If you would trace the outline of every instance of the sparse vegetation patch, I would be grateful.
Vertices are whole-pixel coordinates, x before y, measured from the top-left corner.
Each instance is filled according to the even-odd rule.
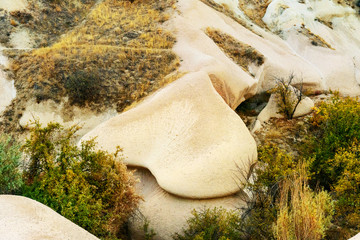
[[[22,114],[28,101],[33,98],[38,102],[50,99],[59,102],[67,96],[69,100],[66,106],[74,105],[88,108],[100,112],[109,108],[114,108],[120,113],[127,107],[168,83],[177,79],[180,75],[176,73],[179,63],[177,56],[171,50],[176,39],[168,32],[162,28],[162,23],[168,20],[170,16],[168,12],[173,10],[174,0],[168,1],[164,0],[158,1],[121,1],[105,0],[96,5],[83,22],[75,27],[52,46],[38,49],[15,56],[12,68],[15,74],[17,93],[17,97],[4,113],[3,129],[19,130],[17,123]],[[62,3],[48,3],[63,10],[64,4],[74,4],[78,1],[66,1]]]
[[[264,16],[266,12],[266,10],[268,6],[271,2],[270,0],[240,0],[239,3],[239,7],[254,23],[263,28],[267,28],[266,24],[261,20]]]
[[[218,30],[211,28],[207,28],[206,33],[232,60],[242,67],[243,70],[249,73],[248,66],[254,62],[257,66],[264,64],[264,57],[261,53],[257,52],[254,48],[244,43],[239,42],[231,36]]]

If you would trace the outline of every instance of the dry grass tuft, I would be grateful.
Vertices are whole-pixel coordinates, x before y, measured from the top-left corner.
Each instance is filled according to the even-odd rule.
[[[254,48],[244,43],[238,41],[231,36],[216,29],[210,28],[208,27],[205,32],[226,54],[229,57],[240,66],[241,66],[243,70],[249,73],[248,66],[254,62],[257,66],[264,64],[264,57],[261,53],[257,52]]]
[[[146,0],[138,0],[131,3],[128,1],[105,0],[96,6],[96,7],[88,16],[85,23],[64,37],[57,45],[79,45],[83,44],[104,45],[112,45],[137,48],[148,48],[171,49],[176,39],[168,32],[160,26],[171,17],[167,12],[175,4],[174,0],[167,1],[165,0],[158,1]]]
[[[87,14],[94,5],[97,0],[72,0],[50,1],[28,0],[28,12],[15,12],[11,15],[24,26],[35,32],[34,36],[38,46],[47,46],[56,41],[60,35],[81,23]]]
[[[314,46],[318,46],[331,49],[334,50],[331,45],[324,40],[324,39],[317,35],[313,33],[303,25],[299,31],[298,29],[298,32],[308,37],[311,42]]]
[[[282,183],[280,195],[279,210],[277,221],[274,230],[277,240],[305,239],[318,240],[323,239],[326,231],[330,225],[334,209],[334,205],[329,194],[327,192],[323,191],[316,193],[310,189],[307,183],[307,176],[305,166],[301,166],[299,169],[299,174],[291,177]]]
[[[240,0],[239,3],[239,8],[244,12],[246,16],[256,24],[261,27],[263,28],[267,28],[266,24],[264,23],[262,19],[264,16],[266,12],[266,10],[268,6],[271,2],[270,0]]]

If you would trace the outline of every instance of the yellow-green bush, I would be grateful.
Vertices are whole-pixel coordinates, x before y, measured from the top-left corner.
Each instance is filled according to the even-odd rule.
[[[330,160],[331,165],[329,168],[335,180],[335,183],[332,189],[336,199],[336,215],[335,215],[337,223],[347,228],[352,228],[359,232],[360,228],[360,191],[359,187],[360,181],[360,147],[358,142],[354,142],[349,148],[341,148],[336,154],[334,158]]]
[[[286,179],[296,174],[298,163],[287,152],[276,145],[267,144],[258,148],[258,162],[253,174],[253,180],[248,182],[245,186],[250,193],[250,197],[243,199],[247,206],[239,208],[239,211],[226,211],[223,209],[207,209],[193,212],[193,216],[189,219],[187,228],[181,233],[177,233],[173,238],[179,240],[195,239],[204,240],[210,239],[249,240],[266,240],[275,239],[274,228],[279,212],[279,206],[277,203],[280,199],[280,184]]]
[[[205,209],[197,211],[195,209],[192,213],[193,216],[187,220],[188,227],[185,230],[184,228],[182,233],[176,233],[173,237],[173,239],[178,240],[213,240],[242,239],[242,234],[239,230],[238,226],[241,222],[240,214],[236,211],[228,211],[224,209],[220,208],[215,208],[211,209]]]
[[[78,128],[65,129],[56,123],[50,123],[44,128],[36,121],[30,135],[23,148],[29,158],[29,162],[25,170],[25,177],[26,185],[23,190],[24,195],[43,203],[100,238],[116,239],[120,237],[123,226],[129,216],[139,203],[140,197],[135,193],[134,188],[135,181],[119,156],[119,152],[112,154],[99,150],[95,150],[95,141],[84,141],[79,148],[71,143]]]
[[[276,221],[278,211],[278,207],[276,204],[279,198],[279,185],[281,181],[288,176],[293,174],[297,165],[290,154],[276,145],[268,144],[258,147],[258,162],[253,174],[253,182],[248,182],[246,187],[251,193],[252,197],[246,200],[247,206],[241,210],[243,210],[243,217],[244,221],[240,225],[246,239],[274,239],[273,229],[273,225]]]
[[[305,149],[314,160],[312,163],[310,170],[313,174],[312,178],[313,186],[319,184],[329,191],[341,173],[337,172],[333,167],[332,159],[340,148],[346,148],[350,146],[355,139],[360,139],[360,104],[357,98],[352,98],[348,97],[344,98],[340,98],[336,93],[330,102],[323,102],[318,106],[316,108],[310,120],[314,127],[311,130],[312,135]]]
[[[278,240],[305,240],[309,239],[314,240],[319,240],[325,238],[326,230],[329,228],[332,218],[334,206],[333,202],[330,196],[327,192],[323,191],[316,193],[309,188],[307,181],[307,174],[304,167],[298,168],[299,172],[285,179],[281,184],[281,188],[278,214],[276,223],[274,226],[274,231],[275,235]]]

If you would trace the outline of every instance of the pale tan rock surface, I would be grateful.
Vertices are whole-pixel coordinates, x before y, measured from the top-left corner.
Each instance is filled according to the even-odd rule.
[[[360,240],[360,233],[357,234],[348,240]]]
[[[309,0],[304,2],[288,0],[273,0],[269,6],[263,19],[266,24],[273,32],[280,33],[283,39],[295,53],[317,69],[322,76],[324,88],[326,90],[330,89],[339,91],[344,94],[355,95],[360,94],[360,75],[358,74],[360,67],[360,51],[359,47],[360,41],[360,19],[357,9],[353,9],[348,6],[340,5],[336,1],[328,0]],[[322,47],[313,42],[314,37],[317,38],[320,44],[322,40],[332,48]],[[312,33],[313,37],[299,33],[307,29]]]
[[[69,108],[64,106],[68,100],[64,99],[60,104],[50,100],[45,101],[38,103],[35,101],[30,101],[28,102],[23,114],[19,121],[19,123],[23,128],[27,128],[27,126],[36,120],[43,126],[45,126],[51,122],[57,122],[66,127],[70,127],[74,125],[81,126],[81,129],[77,132],[77,136],[81,137],[98,125],[103,122],[117,115],[117,112],[113,109],[100,113],[96,113],[92,111],[88,110],[84,108],[74,107]]]
[[[135,176],[139,178],[140,182],[137,186],[137,191],[144,196],[144,202],[141,203],[139,209],[139,214],[131,220],[130,225],[132,240],[143,240],[144,238],[142,228],[143,230],[144,218],[148,220],[150,224],[149,227],[154,229],[156,233],[154,240],[167,240],[172,239],[171,235],[182,230],[186,225],[186,220],[193,215],[190,214],[193,209],[201,210],[207,208],[221,207],[225,209],[235,209],[244,206],[244,200],[246,197],[246,193],[240,192],[235,195],[222,198],[200,200],[180,198],[168,193],[161,188],[160,188],[155,179],[147,169],[137,169]]]
[[[226,104],[213,87],[209,76],[204,72],[199,72],[186,75],[157,92],[132,109],[117,116],[103,123],[83,137],[83,140],[95,137],[100,147],[111,152],[115,151],[116,146],[122,146],[126,158],[124,162],[129,165],[148,168],[152,173],[161,187],[170,193],[189,198],[212,198],[230,195],[239,191],[238,182],[238,166],[246,173],[257,158],[256,143],[243,122],[237,114],[230,108]]]
[[[0,195],[0,239],[9,240],[75,240],[97,240],[97,238],[88,232],[60,215],[48,207],[38,202],[25,197],[8,195]]]
[[[26,9],[27,5],[27,1],[25,0],[0,0],[0,8],[4,9],[8,11],[11,11],[22,10]]]
[[[260,122],[266,122],[271,118],[281,118],[285,117],[280,113],[279,114],[280,110],[278,106],[278,98],[276,94],[272,94],[267,105],[266,106],[260,113],[257,118]],[[296,109],[294,113],[294,118],[310,114],[314,106],[314,102],[308,97],[304,97],[300,102]]]
[[[7,78],[7,74],[3,71],[0,69],[0,112],[0,115],[11,102],[13,98],[14,99],[16,95],[16,91],[13,80],[8,80]],[[0,62],[0,66],[1,68],[1,64]]]
[[[11,103],[12,99],[14,99],[16,95],[16,90],[14,85],[14,81],[9,79],[7,75],[3,69],[8,67],[9,66],[9,62],[7,57],[5,57],[2,53],[3,46],[0,45],[0,97],[0,114],[4,111],[7,106]]]
[[[178,6],[179,14],[172,20],[168,24],[169,29],[176,33],[177,41],[173,49],[176,54],[182,59],[180,71],[195,72],[201,70],[206,72],[210,75],[215,75],[224,84],[223,89],[227,90],[227,96],[231,96],[230,100],[225,99],[229,106],[234,109],[243,101],[256,92],[254,85],[258,85],[258,92],[266,91],[275,86],[275,77],[286,78],[292,73],[296,76],[301,76],[306,87],[313,89],[323,89],[323,78],[320,71],[306,60],[300,56],[283,40],[279,37],[261,28],[257,28],[256,31],[248,29],[229,17],[217,11],[200,1],[188,0],[178,0]],[[263,65],[257,68],[253,68],[249,66],[253,76],[246,72],[229,58],[223,52],[203,31],[208,27],[215,28],[231,36],[238,41],[251,46],[266,57]],[[236,13],[241,14],[240,10],[234,8],[237,4],[230,0],[221,2],[233,9]]]

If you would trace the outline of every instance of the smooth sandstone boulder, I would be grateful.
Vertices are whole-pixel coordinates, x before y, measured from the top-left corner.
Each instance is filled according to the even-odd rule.
[[[139,166],[149,169],[161,187],[168,192],[185,198],[211,198],[227,196],[239,191],[239,184],[244,179],[241,175],[246,175],[252,164],[256,161],[257,155],[256,143],[243,122],[237,114],[229,107],[215,90],[208,75],[204,72],[188,74],[155,93],[134,108],[115,117],[101,124],[84,136],[82,140],[96,137],[97,144],[103,149],[114,152],[117,146],[123,147],[125,157],[124,162],[131,166]],[[243,173],[239,175],[239,167]]]
[[[5,195],[0,195],[0,238],[5,240],[38,240],[42,239],[51,240],[97,240],[99,239],[57,213],[48,207],[38,202],[31,199],[19,196]]]
[[[260,113],[257,118],[260,122],[266,122],[271,118],[281,118],[285,117],[280,113],[279,114],[280,110],[278,106],[278,98],[276,94],[272,94],[267,105],[266,106]],[[314,106],[314,102],[308,97],[304,97],[300,102],[297,107],[294,113],[294,118],[310,114]],[[258,126],[256,130],[257,132],[258,130]]]
[[[181,232],[186,226],[186,220],[192,216],[191,211],[194,209],[201,210],[207,208],[221,207],[225,209],[232,210],[245,206],[244,200],[248,197],[245,193],[241,192],[227,197],[201,200],[189,199],[181,198],[168,193],[161,188],[160,188],[155,179],[148,170],[139,168],[135,173],[135,176],[139,178],[140,182],[137,186],[137,191],[144,197],[144,201],[139,205],[139,214],[130,220],[130,228],[132,240],[141,240],[145,239],[143,229],[144,220],[147,219],[149,223],[149,228],[153,228],[156,235],[153,240],[165,240],[172,239],[171,236],[176,232]]]

